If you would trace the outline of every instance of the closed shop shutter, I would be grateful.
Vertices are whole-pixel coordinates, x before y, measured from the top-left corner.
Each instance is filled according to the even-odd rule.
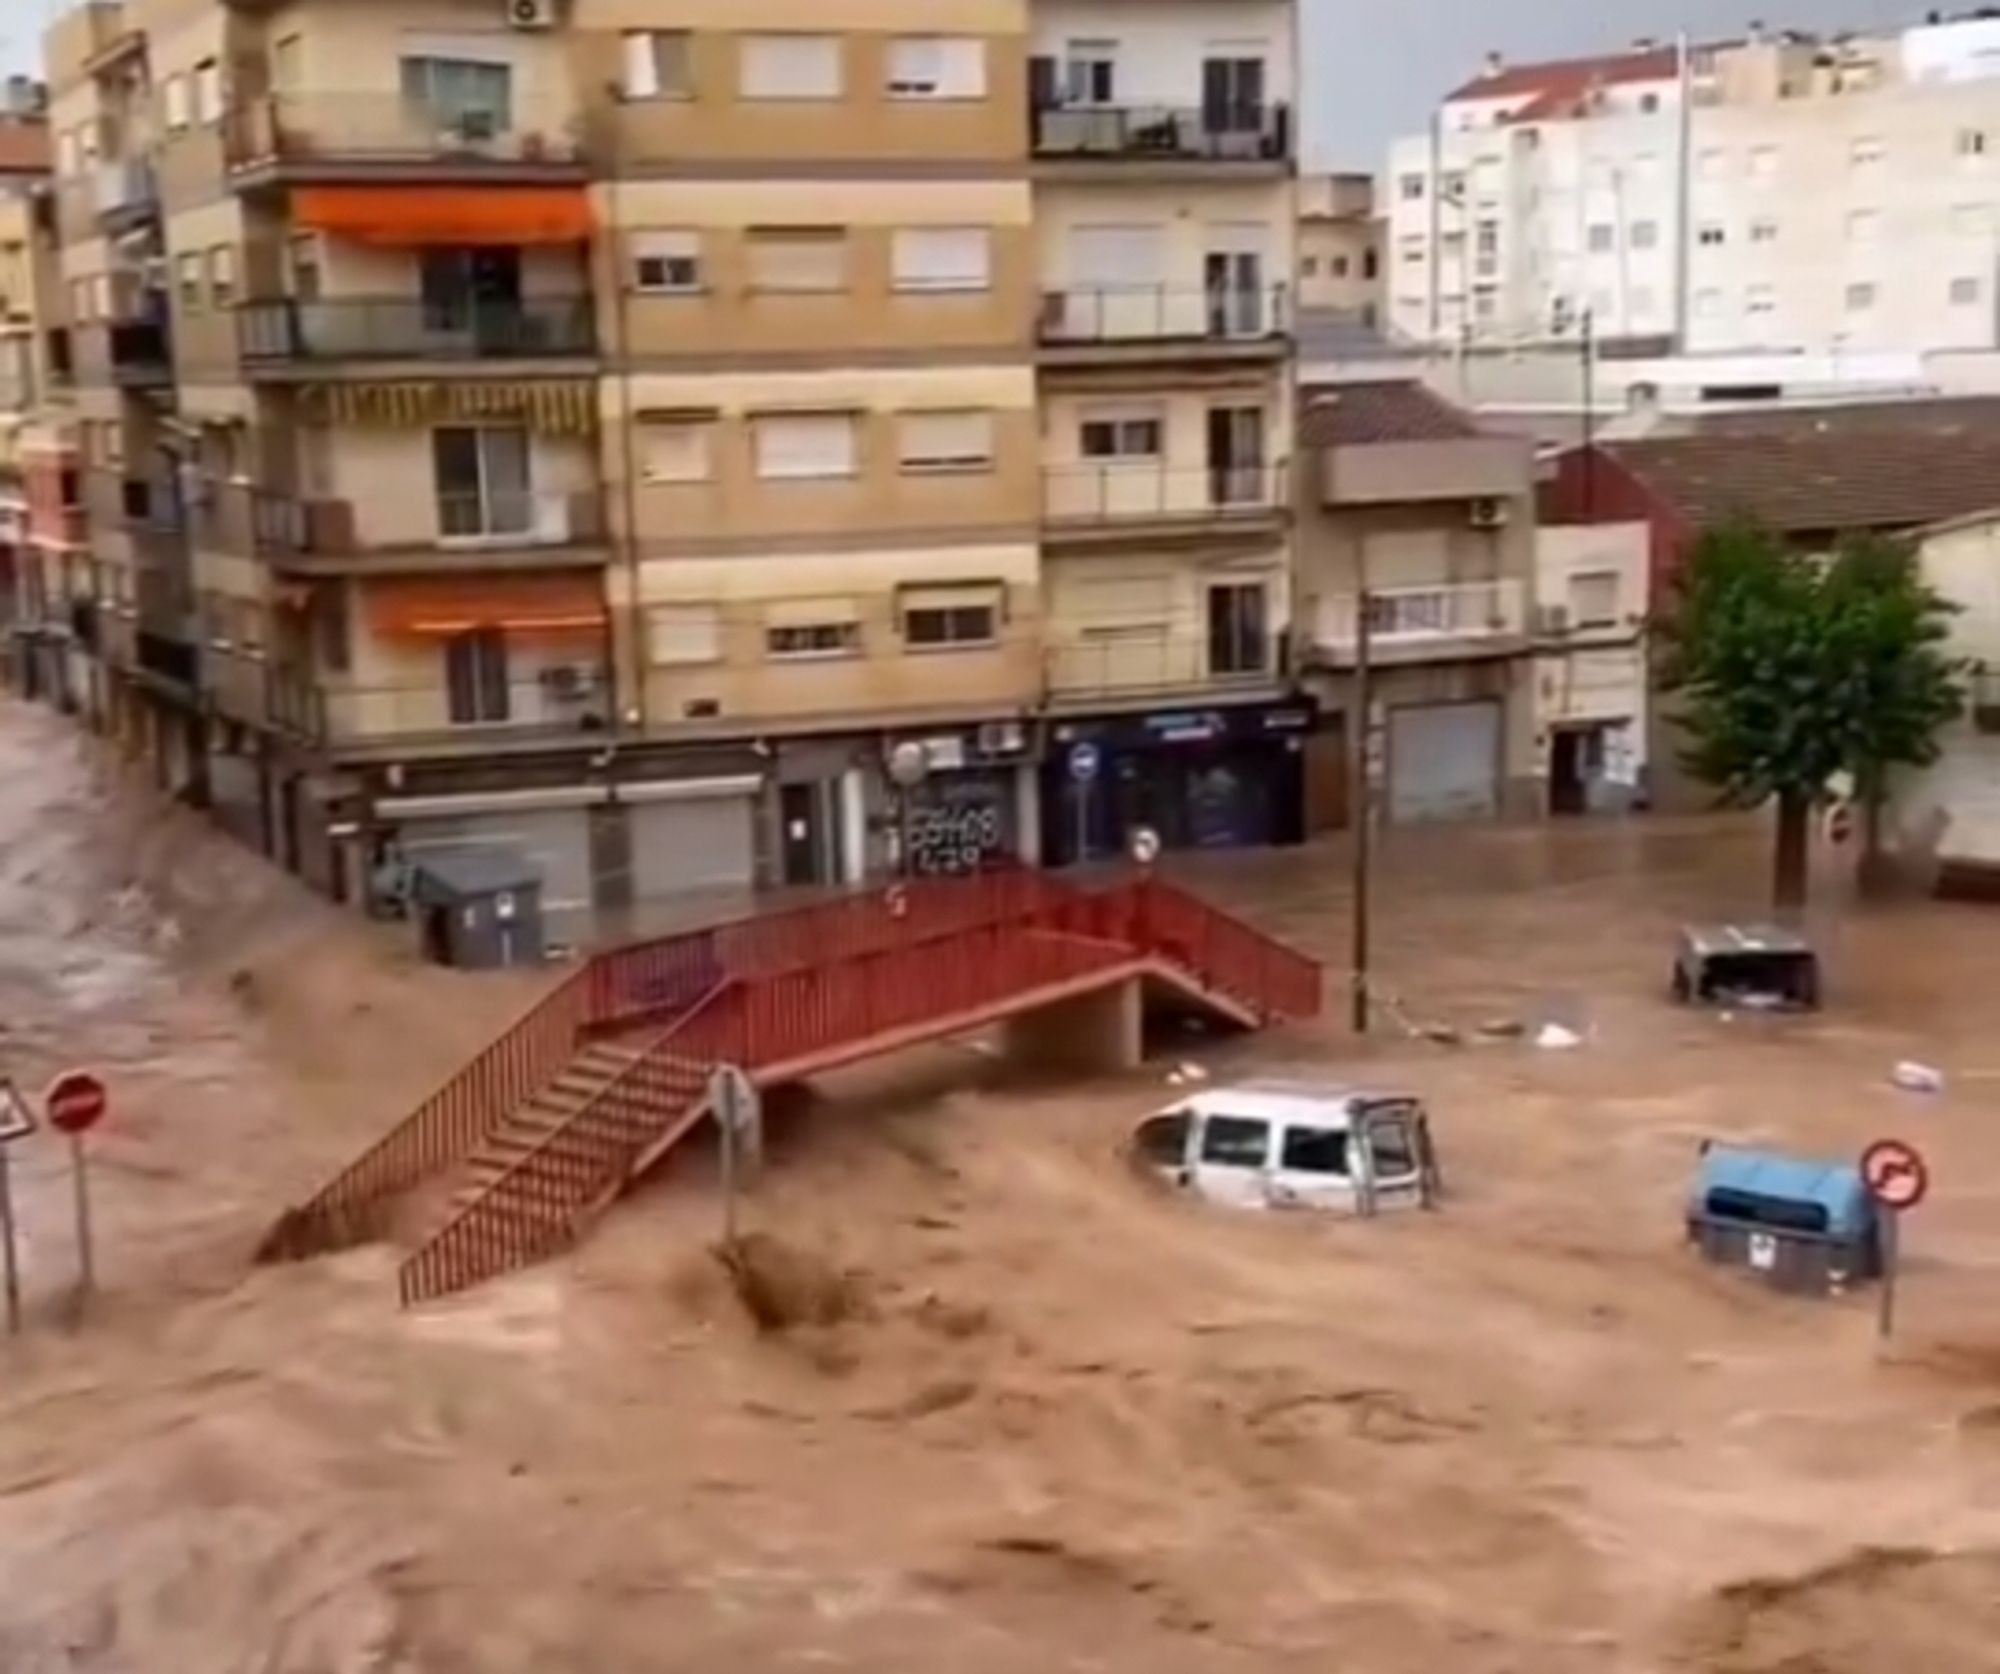
[[[1501,708],[1495,701],[1395,708],[1390,716],[1389,817],[1397,823],[1494,818],[1498,814],[1501,731]]]
[[[749,888],[754,881],[753,798],[747,795],[716,795],[657,802],[638,802],[631,804],[633,881],[636,900],[643,902],[690,892]]]
[[[592,904],[590,857],[587,811],[581,808],[515,810],[416,818],[403,823],[400,846],[410,863],[420,865],[428,856],[479,848],[506,848],[524,857],[541,875],[543,916],[553,926],[566,916],[586,912]]]

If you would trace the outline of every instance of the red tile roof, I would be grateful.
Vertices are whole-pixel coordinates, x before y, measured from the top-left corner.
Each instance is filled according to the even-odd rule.
[[[1407,379],[1303,386],[1300,391],[1299,436],[1310,447],[1346,446],[1373,443],[1465,440],[1483,434],[1471,417],[1421,384]]]
[[[1626,83],[1672,80],[1680,73],[1677,49],[1671,46],[1601,56],[1503,67],[1497,72],[1477,77],[1447,95],[1447,102],[1521,98],[1531,98],[1537,106],[1560,107],[1583,97],[1591,88]]]
[[[0,175],[35,175],[48,173],[52,164],[48,131],[45,123],[0,119]]]

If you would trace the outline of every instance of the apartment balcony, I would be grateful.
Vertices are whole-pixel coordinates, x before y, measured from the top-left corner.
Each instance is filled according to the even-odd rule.
[[[78,381],[91,386],[139,389],[171,386],[174,379],[170,333],[164,319],[140,319],[135,318],[73,328]]]
[[[238,346],[245,369],[254,375],[287,375],[342,364],[405,362],[478,364],[494,361],[587,360],[595,354],[594,310],[589,297],[566,297],[442,305],[411,297],[249,301],[237,310]]]
[[[608,667],[600,659],[581,657],[510,677],[452,686],[442,674],[431,684],[361,685],[296,669],[274,668],[268,671],[268,713],[273,727],[311,746],[345,754],[431,750],[468,753],[511,744],[560,743],[608,731],[613,721],[614,690]]]
[[[159,216],[161,204],[157,180],[152,163],[147,158],[127,157],[100,164],[95,175],[95,203],[98,222],[106,236],[118,236]]]
[[[149,629],[140,625],[134,636],[133,670],[181,696],[191,698],[199,691],[201,658],[197,646],[180,632]]]
[[[1367,596],[1371,661],[1392,664],[1515,655],[1530,645],[1524,584],[1512,578],[1476,582],[1372,589]],[[1321,662],[1350,666],[1358,656],[1359,611],[1356,596],[1349,594],[1323,598],[1309,623],[1310,646]]]
[[[365,536],[359,507],[347,500],[304,500],[235,484],[217,490],[199,530],[202,539],[221,551],[261,557],[277,570],[296,575],[350,576],[595,568],[609,557],[601,497],[597,492],[440,494],[432,502],[434,535],[420,541],[374,542]]]
[[[1030,148],[1041,175],[1062,179],[1198,178],[1219,172],[1281,179],[1289,169],[1293,146],[1292,112],[1288,103],[1193,106],[1151,105],[1030,105]]]
[[[1236,632],[1212,635],[1160,627],[1102,627],[1047,643],[1043,654],[1048,701],[1055,705],[1178,694],[1268,691],[1282,686],[1289,672],[1286,644],[1280,635]]]
[[[1483,435],[1408,441],[1350,443],[1324,447],[1319,454],[1319,486],[1322,503],[1332,508],[1448,502],[1491,502],[1503,508],[1527,499],[1534,485],[1534,444],[1526,437]],[[1310,432],[1314,414],[1309,409],[1300,422]],[[1339,403],[1338,392],[1319,399]]]
[[[232,181],[240,190],[281,183],[360,181],[410,182],[549,183],[582,181],[588,173],[581,121],[565,102],[517,98],[500,105],[451,110],[391,93],[315,91],[277,94],[247,101],[227,113],[223,149]]]
[[[1153,463],[1119,463],[1050,467],[1044,471],[1043,518],[1045,538],[1054,543],[1107,544],[1137,536],[1154,540],[1177,533],[1196,538],[1211,538],[1222,531],[1253,535],[1277,535],[1287,516],[1290,475],[1289,465],[1175,468]]]
[[[1291,327],[1289,287],[1281,284],[1255,287],[1132,284],[1076,287],[1043,292],[1038,330],[1043,363],[1055,365],[1145,360],[1163,357],[1197,360],[1281,359],[1288,352]]]

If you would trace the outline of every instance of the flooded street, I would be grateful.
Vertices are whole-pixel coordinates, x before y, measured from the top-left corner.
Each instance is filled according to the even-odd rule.
[[[882,1674],[1286,1670],[1367,1674],[1988,1674],[2000,1635],[2000,1025],[1994,909],[1849,909],[1838,881],[1823,893],[1830,1007],[1812,1022],[1684,1014],[1664,1002],[1675,925],[1756,908],[1766,876],[1762,831],[1737,820],[1391,835],[1376,934],[1384,989],[1415,1023],[1559,1019],[1587,1037],[1576,1052],[1347,1037],[1338,981],[1318,1026],[1193,1050],[1216,1077],[1256,1072],[1413,1088],[1429,1101],[1449,1188],[1442,1213],[1357,1223],[1226,1215],[1147,1190],[1118,1156],[1133,1120],[1168,1099],[1167,1064],[1085,1089],[1007,1084],[984,1052],[956,1046],[843,1080],[780,1125],[746,1216],[823,1285],[818,1324],[760,1337],[709,1252],[719,1218],[706,1159],[677,1159],[570,1257],[418,1313],[398,1313],[387,1249],[269,1270],[248,1261],[271,1218],[384,1130],[521,1005],[532,984],[431,972],[106,765],[62,720],[0,701],[0,1069],[33,1088],[70,1062],[102,1068],[115,1104],[95,1148],[101,1294],[78,1322],[63,1147],[43,1133],[16,1147],[30,1330],[0,1351],[0,1667],[8,1674],[512,1674],[836,1667]],[[1877,1348],[1873,1298],[1786,1300],[1690,1256],[1679,1223],[1698,1140],[1714,1134],[1842,1157],[1893,1131],[1927,1152],[1935,1192],[1910,1219],[1896,1342]],[[1173,874],[1340,967],[1349,927],[1343,854],[1319,848],[1192,860]],[[1889,1086],[1899,1058],[1940,1065],[1949,1090],[1928,1099]]]

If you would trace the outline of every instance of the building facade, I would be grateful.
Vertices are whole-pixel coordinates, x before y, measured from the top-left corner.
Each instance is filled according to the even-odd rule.
[[[1599,339],[1660,339],[1698,355],[1786,350],[1858,357],[1893,349],[1991,349],[2000,343],[1994,248],[2000,221],[2000,20],[1968,16],[1872,37],[1768,34],[1680,47],[1646,45],[1600,58],[1508,67],[1496,61],[1440,104],[1430,132],[1396,142],[1387,165],[1386,308],[1398,336],[1438,344],[1577,339],[1587,316]]]
[[[1368,332],[1381,327],[1381,258],[1382,222],[1377,216],[1375,186],[1372,176],[1357,174],[1302,175],[1298,183],[1298,305],[1302,312],[1328,314]]]
[[[1535,715],[1539,775],[1546,780],[1548,813],[1561,815],[1625,811],[1646,798],[1649,753],[1649,683],[1648,632],[1651,529],[1641,522],[1541,526],[1535,533]]]
[[[54,275],[75,375],[51,422],[43,553],[115,629],[77,668],[110,725],[246,839],[342,899],[396,890],[429,853],[504,846],[534,861],[557,934],[620,928],[685,895],[1106,852],[1143,821],[1177,844],[1296,838],[1302,706],[1290,657],[1294,16],[1286,3],[690,0],[666,18],[639,0],[134,0],[77,7],[50,31]],[[1079,744],[1100,753],[1101,783],[1070,771]]]

